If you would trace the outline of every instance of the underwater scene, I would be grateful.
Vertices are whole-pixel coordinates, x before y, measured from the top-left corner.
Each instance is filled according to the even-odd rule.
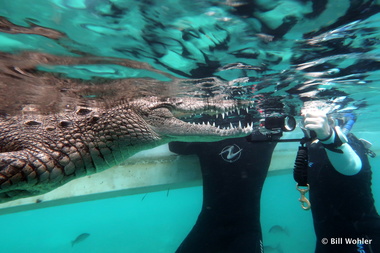
[[[118,253],[372,253],[380,252],[380,161],[377,155],[380,151],[380,2],[372,0],[111,0],[0,0],[0,222],[3,228],[0,252],[15,253],[111,252]]]

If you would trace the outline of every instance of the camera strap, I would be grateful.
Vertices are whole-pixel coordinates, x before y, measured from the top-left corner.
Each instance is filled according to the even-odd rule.
[[[301,203],[301,207],[305,210],[309,210],[311,206],[310,202],[309,201],[306,197],[306,193],[309,191],[310,187],[308,183],[307,177],[308,159],[308,149],[305,144],[308,139],[307,138],[303,138],[300,143],[295,162],[293,173],[294,180],[297,182],[296,187],[296,189],[300,192],[301,196],[299,200]]]

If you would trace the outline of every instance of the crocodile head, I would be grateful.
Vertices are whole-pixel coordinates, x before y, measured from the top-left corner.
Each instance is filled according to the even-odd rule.
[[[172,140],[194,142],[198,141],[207,142],[216,141],[228,138],[234,138],[246,136],[252,131],[252,124],[239,124],[235,125],[229,124],[215,124],[217,118],[223,119],[225,114],[246,110],[252,103],[247,101],[225,100],[218,101],[210,99],[180,98],[159,99],[155,97],[147,99],[140,99],[133,102],[131,106],[136,113],[142,117],[152,130],[161,138]],[[207,114],[207,120],[204,118]]]
[[[80,108],[74,112],[46,115],[28,115],[0,117],[0,202],[41,194],[52,190],[69,181],[82,176],[99,172],[119,163],[136,153],[171,141],[217,141],[227,138],[247,136],[252,130],[252,124],[248,124],[244,127],[240,126],[222,127],[208,123],[200,122],[201,117],[196,114],[205,113],[210,120],[219,114],[222,120],[225,113],[250,106],[249,102],[220,101],[180,98],[159,99],[154,97],[133,100],[106,108]]]

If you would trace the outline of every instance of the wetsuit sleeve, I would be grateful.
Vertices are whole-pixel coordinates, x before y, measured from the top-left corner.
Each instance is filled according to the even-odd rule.
[[[348,143],[343,143],[340,147],[336,148],[341,152],[336,152],[326,149],[327,157],[328,155],[329,160],[335,169],[335,170],[344,175],[348,176],[357,174],[361,170],[362,166],[362,161],[353,149]],[[324,144],[330,144],[334,142],[335,136],[335,131],[333,131],[331,137],[327,140],[321,142]]]
[[[362,163],[359,157],[352,148],[346,141],[342,141],[340,137],[344,138],[344,133],[338,134],[336,129],[331,127],[328,120],[326,113],[322,111],[318,110],[306,110],[302,113],[305,118],[304,122],[305,128],[316,133],[317,137],[321,142],[325,148],[329,160],[337,172],[347,176],[356,174],[360,171],[362,167]]]
[[[195,154],[196,152],[196,146],[194,143],[182,142],[170,142],[169,145],[169,150],[180,155],[188,155]]]

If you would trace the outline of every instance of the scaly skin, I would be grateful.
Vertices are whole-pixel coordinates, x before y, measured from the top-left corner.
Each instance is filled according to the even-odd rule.
[[[219,112],[230,111],[244,105],[238,105],[233,101],[214,102],[189,99],[169,99],[161,100],[152,97],[128,102],[109,108],[82,108],[71,114],[57,114],[45,116],[39,115],[29,115],[0,118],[0,203],[20,198],[41,194],[52,190],[73,179],[101,171],[119,163],[136,153],[171,141],[217,141],[225,138],[246,136],[251,131],[252,127],[223,130],[206,124],[198,125],[187,123],[175,117],[176,115],[183,116],[187,114],[203,112]]]

